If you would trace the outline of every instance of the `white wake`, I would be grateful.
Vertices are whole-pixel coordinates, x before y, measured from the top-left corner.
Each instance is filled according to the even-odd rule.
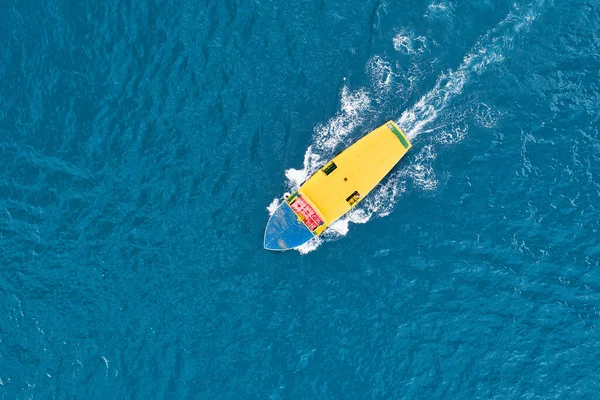
[[[479,39],[456,70],[448,70],[439,76],[433,88],[408,109],[403,112],[397,122],[413,143],[413,154],[408,165],[394,172],[371,192],[361,204],[336,222],[321,236],[298,248],[300,253],[305,254],[319,247],[322,242],[338,238],[348,233],[350,223],[367,223],[373,215],[386,216],[391,212],[409,182],[423,190],[433,190],[439,185],[432,165],[437,156],[436,147],[456,143],[462,140],[468,132],[468,126],[463,121],[472,108],[452,103],[459,98],[464,88],[472,78],[483,73],[492,65],[502,62],[518,34],[535,20],[546,0],[541,0],[525,8],[517,6],[496,26]],[[371,78],[372,90],[361,89],[352,92],[347,86],[342,87],[340,111],[325,124],[316,126],[312,143],[306,151],[302,169],[286,169],[286,189],[292,193],[313,173],[334,156],[336,149],[340,150],[356,139],[351,134],[364,123],[368,116],[377,116],[377,110],[371,105],[384,103],[392,86],[400,79],[405,82],[398,82],[399,87],[410,90],[414,87],[414,76],[401,77],[390,63],[380,56],[375,56],[367,63],[366,70]],[[427,38],[402,30],[393,39],[394,49],[417,58],[427,46]],[[494,126],[498,114],[482,102],[477,108],[483,126],[490,128]],[[435,136],[427,144],[415,145],[415,140],[420,134],[435,132]],[[274,199],[268,208],[271,214],[279,203],[279,199]]]

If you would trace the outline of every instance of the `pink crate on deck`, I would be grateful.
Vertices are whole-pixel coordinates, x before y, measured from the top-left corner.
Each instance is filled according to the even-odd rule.
[[[311,231],[314,231],[317,227],[323,223],[323,221],[318,215],[314,209],[299,195],[290,205],[293,210],[303,218],[304,222]]]

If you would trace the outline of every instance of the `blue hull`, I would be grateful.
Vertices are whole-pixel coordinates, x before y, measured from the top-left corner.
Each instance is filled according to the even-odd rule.
[[[270,250],[281,251],[295,248],[305,243],[314,237],[313,233],[307,228],[305,224],[301,222],[288,204],[284,201],[277,209],[270,218],[267,224],[264,237],[264,248]]]

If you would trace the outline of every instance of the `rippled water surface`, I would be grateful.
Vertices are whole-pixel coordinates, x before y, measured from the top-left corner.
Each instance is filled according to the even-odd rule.
[[[2,1],[0,12],[0,399],[105,399],[110,398],[227,399],[597,398],[600,388],[600,131],[600,4],[596,1],[393,1],[389,0],[213,1]],[[394,119],[413,141],[413,149],[360,207],[334,225],[327,234],[295,251],[278,254],[262,250],[264,224],[279,199],[343,148],[389,119]]]

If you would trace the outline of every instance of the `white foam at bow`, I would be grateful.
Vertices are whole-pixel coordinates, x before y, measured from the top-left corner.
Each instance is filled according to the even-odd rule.
[[[270,204],[267,208],[267,209],[269,212],[269,216],[272,216],[275,211],[276,211],[280,204],[280,200],[279,198],[275,198]]]

